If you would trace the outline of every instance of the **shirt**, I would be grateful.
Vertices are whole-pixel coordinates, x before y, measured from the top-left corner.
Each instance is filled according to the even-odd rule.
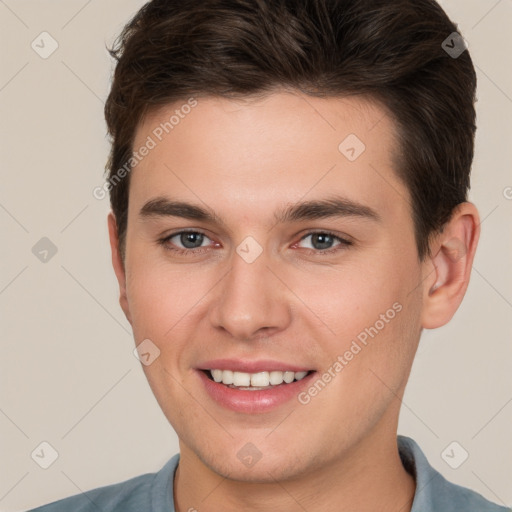
[[[119,483],[101,487],[39,507],[27,512],[175,512],[173,487],[174,477],[180,457],[178,452],[158,472],[141,475]],[[397,435],[399,453],[404,467],[416,480],[416,488],[411,512],[511,512],[511,509],[494,504],[484,498],[478,493],[448,481],[430,465],[426,457],[415,441],[409,437]]]

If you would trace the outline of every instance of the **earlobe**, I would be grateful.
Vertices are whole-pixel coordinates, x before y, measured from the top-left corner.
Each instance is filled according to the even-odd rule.
[[[114,215],[111,211],[108,215],[108,227],[111,250],[112,265],[119,285],[120,293],[119,303],[127,319],[131,323],[131,319],[126,289],[126,274],[119,248],[119,240],[116,220]]]
[[[430,259],[425,268],[427,275],[424,281],[423,293],[422,326],[428,329],[437,328],[449,322],[459,307],[468,287],[472,265],[480,233],[480,223],[477,208],[471,203],[466,202],[459,205],[454,212],[450,220],[436,239],[434,255]]]

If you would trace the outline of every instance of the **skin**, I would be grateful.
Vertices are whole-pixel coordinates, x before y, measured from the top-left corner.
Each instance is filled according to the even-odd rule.
[[[264,97],[236,101],[209,97],[198,99],[198,104],[131,172],[125,262],[120,258],[114,214],[108,216],[113,265],[120,287],[120,304],[133,329],[136,344],[148,338],[160,349],[160,356],[143,368],[158,402],[179,437],[181,457],[174,484],[176,510],[247,511],[279,510],[284,511],[410,511],[415,488],[414,478],[403,469],[398,453],[396,438],[399,409],[422,329],[442,326],[452,318],[466,291],[479,235],[479,214],[471,202],[459,205],[445,229],[432,240],[432,257],[420,263],[415,242],[408,189],[395,176],[393,155],[397,146],[393,122],[380,105],[360,98],[313,98],[294,91],[278,90]],[[398,301],[403,308],[306,406],[293,399],[268,413],[250,414],[231,411],[211,400],[194,370],[200,362],[211,358],[277,359],[324,372],[351,346],[352,341]],[[275,224],[274,211],[299,201],[323,199],[338,194],[373,208],[380,215],[380,222],[352,216]],[[139,211],[148,200],[161,196],[209,207],[224,221],[224,225],[175,217],[140,218]],[[206,235],[188,255],[177,254],[158,244],[158,240],[184,229],[194,229]],[[175,103],[150,114],[138,128],[134,146],[139,147],[180,105]],[[356,134],[367,149],[352,163],[337,148],[348,134]],[[262,247],[262,253],[249,265],[235,249],[249,235]],[[248,469],[236,455],[246,443],[255,445],[263,457]],[[354,242],[346,247],[334,238],[325,246],[308,235],[312,231],[327,231]],[[166,247],[185,248],[177,235]],[[339,251],[326,255],[321,252],[338,247]]]

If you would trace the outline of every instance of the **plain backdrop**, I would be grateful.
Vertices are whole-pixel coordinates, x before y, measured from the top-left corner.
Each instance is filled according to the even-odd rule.
[[[133,0],[0,0],[1,65],[0,70],[1,149],[0,228],[1,393],[0,398],[0,511],[19,511],[97,487],[125,480],[142,473],[157,471],[178,449],[177,437],[153,397],[138,360],[133,356],[134,339],[118,303],[118,286],[111,266],[107,230],[108,199],[95,200],[92,190],[104,183],[103,172],[109,148],[103,114],[113,64],[105,49],[144,2]],[[474,489],[496,503],[512,505],[512,271],[512,69],[509,62],[512,49],[512,0],[446,0],[441,3],[466,38],[478,73],[478,133],[470,199],[478,206],[482,221],[482,234],[467,295],[451,323],[440,329],[424,333],[403,402],[399,432],[416,439],[435,468],[452,481]],[[470,455],[456,470],[449,466],[441,454],[454,441]],[[51,450],[41,442],[49,443],[59,456],[47,470],[40,467],[35,454]],[[54,44],[59,46],[47,59],[40,56]],[[41,250],[47,250],[47,262],[41,261]]]

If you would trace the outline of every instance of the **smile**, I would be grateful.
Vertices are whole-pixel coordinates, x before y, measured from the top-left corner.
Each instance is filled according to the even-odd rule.
[[[225,409],[244,414],[255,414],[269,412],[277,409],[282,405],[298,400],[298,395],[310,386],[318,372],[314,370],[307,370],[302,367],[280,363],[276,361],[258,362],[245,362],[229,360],[216,360],[207,365],[197,368],[195,372],[206,395],[212,402]]]
[[[248,390],[253,391],[267,389],[283,384],[289,384],[295,381],[299,381],[306,377],[309,372],[305,371],[294,372],[292,371],[263,371],[255,373],[251,373],[229,370],[213,369],[207,371],[215,382],[223,384],[233,389]]]

